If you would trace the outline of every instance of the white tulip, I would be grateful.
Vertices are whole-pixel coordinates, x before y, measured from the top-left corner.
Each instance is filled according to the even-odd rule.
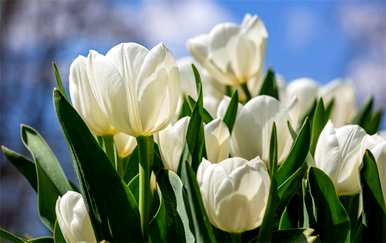
[[[386,203],[386,139],[383,137],[377,134],[371,136],[370,135],[366,135],[362,142],[361,147],[361,156],[362,158],[364,154],[366,149],[370,150],[374,157],[376,161],[382,190],[384,199]]]
[[[362,128],[356,125],[348,125],[338,128],[334,128],[333,122],[329,121],[324,128],[321,133],[318,140],[315,152],[315,165],[325,172],[331,179],[334,184],[338,195],[348,195],[355,194],[360,192],[360,181],[359,168],[361,164],[360,148],[362,140],[366,134]]]
[[[205,143],[207,155],[207,159],[213,163],[216,163],[228,158],[230,149],[230,134],[227,125],[223,122],[221,118],[216,118],[204,126]]]
[[[78,56],[72,63],[70,67],[69,82],[69,88],[71,100],[74,107],[78,112],[81,116],[89,128],[97,135],[110,135],[115,133],[115,130],[110,123],[109,119],[101,110],[93,93],[91,89],[90,84],[94,80],[90,80],[87,74],[87,59],[83,56]]]
[[[196,63],[190,58],[186,57],[178,60],[178,65],[180,76],[181,90],[184,95],[188,95],[197,100],[196,83],[192,67],[194,63],[199,72],[202,82],[203,95],[204,103],[204,108],[212,115],[216,114],[217,107],[219,103],[223,97],[225,92],[225,86],[220,83],[216,81],[208,75],[206,71],[204,70]],[[180,102],[180,107],[182,104],[182,98]]]
[[[318,84],[314,80],[306,78],[301,78],[293,81],[287,86],[286,91],[286,101],[288,102],[296,96],[297,102],[293,109],[291,109],[290,113],[291,117],[296,125],[299,127],[302,119],[312,107],[314,102],[318,98],[319,88]]]
[[[237,157],[233,157],[225,160],[219,163],[211,163],[204,159],[200,165],[197,172],[197,177],[205,208],[211,223],[218,228],[225,231],[235,233],[239,233],[257,228],[261,224],[265,211],[268,199],[270,183],[270,178],[264,163],[258,157],[250,161]]]
[[[124,158],[131,154],[133,152],[137,145],[136,138],[126,134],[122,133],[116,133],[118,134],[114,135],[114,143],[115,143],[118,154],[119,157]]]
[[[81,194],[77,192],[71,191],[67,191],[63,196],[58,198],[56,202],[56,207],[55,207],[58,224],[63,235],[67,243],[97,243],[96,239],[91,222],[90,218]]]
[[[140,136],[148,136],[161,130],[166,127],[173,118],[176,111],[177,103],[179,96],[179,76],[176,61],[167,48],[162,43],[150,50],[136,43],[123,43],[112,48],[105,56],[100,54],[95,51],[90,51],[88,56],[87,69],[88,75],[92,81],[91,87],[103,112],[109,117],[113,126],[119,131],[135,137]]]
[[[331,115],[331,119],[336,126],[339,127],[344,125],[350,123],[355,115],[357,110],[356,105],[356,99],[355,92],[354,88],[352,84],[348,82],[343,82],[338,80],[334,80],[327,85],[321,88],[319,94],[323,99],[325,105],[334,99],[334,106]]]
[[[268,36],[266,29],[262,21],[256,16],[252,16],[247,14],[240,26],[232,23],[223,23],[216,26],[207,34],[198,36],[189,40],[187,44],[188,48],[197,62],[207,70],[211,76],[220,82],[226,85],[238,86],[252,79],[258,78],[262,69],[266,43]]]
[[[163,163],[165,168],[173,171],[177,172],[179,166],[180,158],[185,147],[186,141],[186,136],[189,123],[190,119],[189,117],[184,117],[179,120],[173,125],[170,125],[166,128],[158,133],[157,139]]]
[[[288,108],[283,106],[279,101],[272,97],[268,96],[257,96],[242,107],[237,116],[232,133],[232,155],[242,157],[246,159],[251,159],[259,155],[263,160],[267,162],[269,158],[269,153],[270,141],[273,123],[275,122],[277,130],[278,146],[278,159],[279,163],[285,160],[292,144],[292,138],[286,122],[291,120],[288,112]]]

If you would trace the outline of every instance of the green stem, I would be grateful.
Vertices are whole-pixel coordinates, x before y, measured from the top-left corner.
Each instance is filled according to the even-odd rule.
[[[142,232],[144,237],[146,238],[148,234],[148,228],[150,217],[151,208],[152,202],[152,194],[151,190],[150,179],[152,168],[154,156],[154,145],[153,136],[141,136],[137,138],[138,149],[139,155],[139,208],[141,223]]]
[[[102,148],[105,152],[110,161],[116,170],[117,170],[118,156],[115,148],[113,136],[109,135],[105,136],[102,136],[101,138],[101,142]]]
[[[231,233],[231,242],[234,243],[241,243],[241,234],[237,233]]]
[[[241,83],[241,87],[246,97],[246,101],[249,101],[252,97],[252,96],[247,86],[247,83],[243,83],[242,85]]]

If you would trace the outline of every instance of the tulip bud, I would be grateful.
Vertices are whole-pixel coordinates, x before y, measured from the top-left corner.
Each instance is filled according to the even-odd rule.
[[[386,139],[381,136],[377,134],[371,136],[370,135],[366,135],[361,144],[361,154],[362,158],[364,154],[367,149],[370,150],[374,157],[376,161],[379,175],[379,179],[380,181],[384,199],[386,202]]]
[[[158,143],[163,163],[165,168],[173,171],[177,172],[181,156],[186,143],[186,136],[189,122],[190,118],[188,117],[183,117],[174,124],[175,125],[170,125],[166,128],[158,133]]]
[[[291,117],[296,125],[299,126],[306,113],[311,109],[313,104],[318,97],[319,87],[315,81],[307,78],[303,78],[292,81],[287,87],[286,90],[286,101],[289,101],[296,96],[297,102],[293,109],[291,109],[290,113]]]
[[[213,164],[204,159],[200,165],[197,172],[197,177],[205,208],[211,223],[221,230],[233,233],[239,233],[257,228],[261,224],[267,204],[270,184],[270,178],[264,163],[258,157],[250,161],[238,157],[230,158],[218,163]]]
[[[115,133],[115,130],[112,126],[107,116],[103,113],[98,104],[96,98],[91,89],[90,84],[93,80],[89,79],[86,68],[87,59],[82,56],[78,56],[72,63],[70,67],[69,84],[69,88],[71,100],[74,107],[83,119],[89,128],[97,135],[111,135]]]
[[[118,155],[120,158],[124,158],[128,156],[133,152],[137,145],[136,138],[123,133],[116,133],[118,134],[114,135],[114,142],[116,146],[118,154]]]
[[[291,121],[287,108],[282,105],[279,101],[272,97],[268,96],[257,96],[244,105],[238,113],[232,133],[231,144],[231,152],[233,156],[238,156],[247,159],[251,159],[257,156],[261,156],[264,161],[268,161],[269,157],[269,151],[271,134],[273,123],[275,122],[277,130],[278,146],[278,162],[280,163],[285,160],[289,152],[292,142],[292,138],[287,125],[287,121]]]
[[[76,243],[85,242],[92,243],[97,242],[93,229],[90,218],[81,194],[73,191],[67,191],[63,196],[58,198],[56,204],[56,215],[59,227],[67,243]]]
[[[93,51],[89,52],[87,63],[87,73],[91,80],[91,87],[103,112],[109,117],[112,124],[119,131],[135,137],[142,136],[149,136],[165,128],[174,117],[176,110],[178,99],[180,95],[179,88],[179,75],[177,65],[174,58],[166,47],[162,43],[150,50],[138,44],[132,43],[123,43],[112,48],[105,56]]]
[[[216,26],[207,34],[198,36],[189,40],[187,44],[188,48],[197,62],[208,71],[208,73],[220,82],[226,85],[238,86],[250,80],[256,79],[260,74],[263,64],[266,42],[268,35],[265,27],[262,21],[256,16],[252,16],[247,14],[240,26],[232,23],[223,23]]]
[[[360,185],[360,180],[359,169],[361,162],[360,148],[362,140],[366,134],[362,128],[356,125],[348,125],[338,128],[334,128],[333,122],[329,121],[324,128],[321,133],[318,140],[315,152],[315,165],[325,172],[331,179],[335,186],[338,195],[349,195],[359,193],[361,188]]]
[[[334,80],[320,90],[320,95],[323,99],[326,104],[334,99],[334,106],[331,115],[331,119],[336,126],[339,127],[349,123],[352,120],[356,113],[357,108],[356,107],[356,99],[355,92],[354,88],[352,84],[347,82],[345,83],[338,80]]]
[[[205,141],[207,156],[208,160],[212,162],[212,163],[216,163],[228,158],[229,154],[230,146],[230,134],[228,128],[224,122],[219,118],[217,118],[205,125],[204,129]]]

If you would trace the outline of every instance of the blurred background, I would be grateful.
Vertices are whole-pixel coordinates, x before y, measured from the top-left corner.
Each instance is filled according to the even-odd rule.
[[[0,126],[0,143],[24,154],[28,154],[19,139],[19,124],[24,123],[36,128],[46,139],[57,155],[70,178],[74,177],[67,148],[53,109],[51,98],[52,90],[55,84],[50,62],[55,61],[58,65],[66,87],[68,86],[68,73],[70,62],[80,54],[87,55],[89,48],[104,53],[116,43],[134,41],[150,47],[162,41],[167,45],[178,58],[188,55],[185,46],[185,41],[192,36],[209,31],[215,24],[226,21],[240,23],[245,13],[258,14],[266,24],[269,34],[268,46],[266,57],[266,67],[271,66],[288,81],[301,77],[310,77],[323,84],[335,78],[351,78],[357,89],[358,105],[369,95],[374,95],[378,106],[386,105],[386,0],[348,1],[328,0],[309,1],[195,0],[104,0],[99,1],[83,0],[0,0]],[[45,235],[46,231],[40,222],[36,208],[36,197],[28,184],[0,154],[0,226],[16,233],[27,233],[32,236]],[[382,127],[386,128],[385,118]]]

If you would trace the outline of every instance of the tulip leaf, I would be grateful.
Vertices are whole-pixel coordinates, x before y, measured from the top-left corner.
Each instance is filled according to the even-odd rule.
[[[269,161],[269,170],[271,178],[273,178],[273,177],[276,173],[278,163],[277,158],[278,157],[277,150],[277,145],[278,147],[277,140],[277,134],[276,125],[274,121],[272,128],[271,136],[270,141]]]
[[[182,105],[180,110],[179,113],[178,119],[180,119],[187,116],[191,116],[192,110],[188,102],[188,100],[187,96],[184,96]]]
[[[2,151],[7,159],[9,160],[26,179],[30,184],[35,191],[37,191],[37,181],[36,168],[34,163],[30,160],[22,155],[17,153],[17,152],[11,150],[4,146],[1,146]]]
[[[309,243],[318,242],[318,237],[313,235],[314,231],[313,229],[297,228],[293,228],[295,229],[290,229],[274,231],[272,235],[272,243],[302,243],[300,242]]]
[[[276,79],[274,71],[270,68],[267,72],[267,73],[264,79],[260,90],[259,95],[267,95],[276,98],[278,101],[279,99],[279,93]]]
[[[275,178],[276,178],[278,186],[279,186],[297,170],[300,168],[305,161],[307,156],[310,143],[311,133],[310,128],[310,124],[308,119],[306,119],[303,124],[299,133],[292,146],[287,158],[280,167],[279,167]]]
[[[55,62],[52,62],[52,66],[51,64],[54,74],[54,75],[56,79],[57,84],[57,88],[64,94],[65,98],[69,99],[68,98],[68,97],[65,91],[65,89],[63,85],[62,79],[58,68]]]
[[[204,123],[208,123],[213,120],[213,118],[207,110],[203,107],[202,110],[201,115]],[[193,111],[194,107],[196,103],[196,102],[191,96],[187,96],[187,102],[189,106],[189,108],[192,112]]]
[[[298,170],[294,173],[278,187],[277,192],[280,199],[280,203],[283,208],[285,207],[294,195],[298,192],[302,185],[302,180],[307,170],[307,164],[303,163],[301,167],[297,169]]]
[[[383,109],[381,109],[378,111],[373,113],[372,116],[371,120],[366,124],[365,123],[364,129],[367,130],[365,131],[371,135],[376,133],[379,130],[381,123],[383,115]]]
[[[45,237],[40,237],[26,241],[29,243],[54,243],[54,239],[51,237],[43,236]]]
[[[190,231],[189,219],[187,211],[185,204],[186,197],[182,182],[178,176],[174,172],[170,171],[162,170],[157,176],[157,182],[161,191],[162,195],[162,202],[165,208],[165,214],[162,220],[160,225],[164,228],[165,235],[163,239],[164,242],[194,242],[194,236],[191,230]]]
[[[314,200],[316,208],[316,215],[317,221],[315,228],[322,242],[347,242],[350,235],[350,221],[348,216],[336,193],[333,183],[325,173],[316,167],[311,167],[309,170],[308,179],[312,196]]]
[[[54,93],[54,101],[57,115],[72,152],[73,152],[74,166],[81,185],[83,195],[90,212],[90,217],[98,240],[107,240],[111,242],[134,242],[142,240],[141,231],[139,220],[139,213],[135,203],[127,197],[125,186],[104,152],[100,147],[92,134],[80,116],[68,102],[59,90],[55,88]]]
[[[359,213],[360,212],[359,209],[360,197],[359,193],[354,195],[349,195],[339,196],[339,198],[347,213],[350,219],[351,229],[350,233],[352,237],[356,232],[355,229],[356,226],[357,228]],[[351,237],[350,237],[351,239],[353,238]]]
[[[54,231],[53,234],[54,232],[53,238],[54,236],[54,242],[57,243],[66,243],[66,242],[59,226],[57,220],[54,227]]]
[[[372,114],[372,110],[374,105],[374,98],[372,97],[370,97],[365,103],[355,116],[352,121],[352,124],[357,124],[361,126],[362,127],[366,126],[364,125],[371,121]]]
[[[326,112],[322,98],[320,98],[310,119],[311,119],[311,137],[310,152],[312,155],[314,154],[318,139],[320,134],[328,121],[329,116]]]
[[[25,240],[21,237],[15,235],[11,233],[4,229],[0,228],[0,239],[3,239],[4,241],[8,241],[12,243],[23,243],[28,242]]]
[[[62,168],[61,167],[59,162],[45,141],[36,130],[23,124],[21,127],[21,135],[23,143],[30,152],[34,159],[36,167],[38,200],[38,205],[39,213],[43,223],[52,231],[56,220],[55,207],[57,198],[72,189],[72,188],[66,177]]]
[[[363,197],[363,209],[367,226],[363,235],[365,239],[362,240],[365,242],[386,242],[386,236],[385,232],[386,226],[386,210],[385,201],[383,197],[382,189],[376,161],[373,156],[369,150],[367,150],[363,158],[363,164],[360,173]]]
[[[181,165],[181,180],[187,193],[187,199],[188,210],[190,214],[190,218],[192,221],[193,229],[196,242],[210,242],[214,243],[216,241],[213,229],[210,223],[204,207],[199,186],[194,172],[190,164],[186,161],[182,161]]]
[[[238,105],[239,103],[239,99],[237,90],[236,89],[232,96],[229,104],[225,113],[223,120],[225,124],[226,124],[228,128],[230,133],[231,133],[237,116]]]
[[[203,107],[203,103],[201,81],[199,74],[197,70],[194,65],[192,65],[194,73],[196,80],[198,99],[194,106],[191,117],[189,122],[187,131],[186,140],[187,144],[192,157],[192,168],[196,171],[198,167],[201,162],[203,155],[205,152],[205,146],[204,133],[202,113]]]
[[[262,223],[260,227],[259,232],[257,238],[257,243],[271,242],[272,238],[272,233],[275,227],[277,216],[277,210],[279,206],[279,203],[280,199],[278,196],[277,187],[277,183],[275,179],[274,178],[271,182],[268,200]]]
[[[121,171],[122,174],[121,177],[124,181],[125,183],[129,183],[139,172],[139,166],[138,151],[138,147],[136,147],[132,153],[128,157],[121,159],[120,158],[119,164],[120,164],[122,168],[119,170],[117,171]]]

